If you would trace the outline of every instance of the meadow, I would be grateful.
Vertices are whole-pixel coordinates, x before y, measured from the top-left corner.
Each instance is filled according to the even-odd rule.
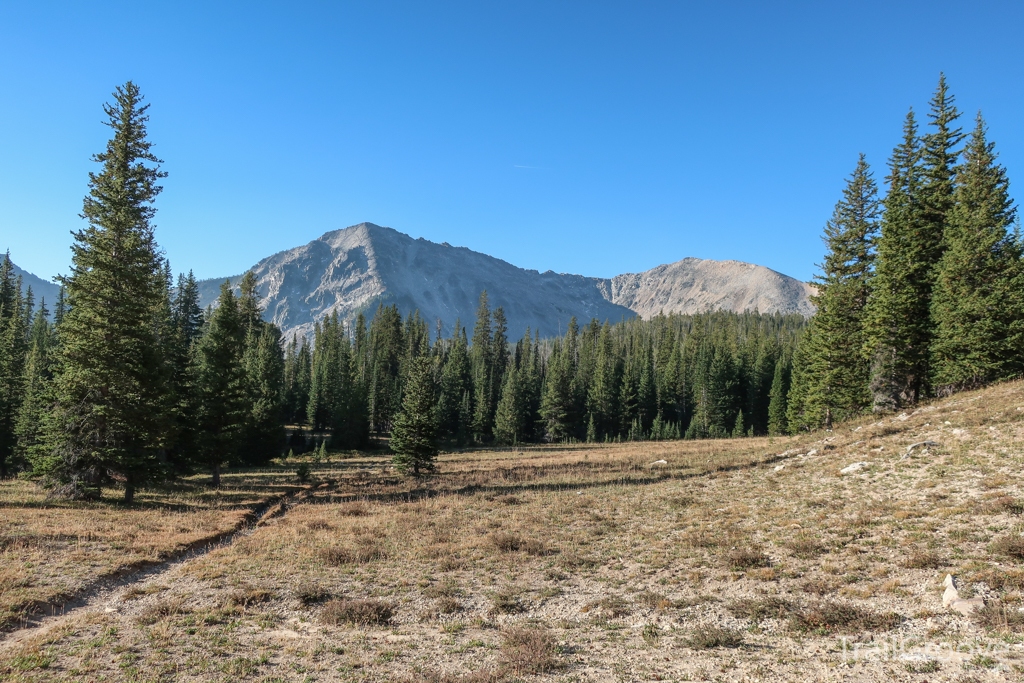
[[[457,681],[854,680],[961,681],[1018,679],[1024,670],[1022,438],[1024,434],[1024,384],[1016,382],[940,400],[902,414],[868,418],[798,437],[528,447],[443,454],[436,475],[420,480],[397,476],[384,457],[342,453],[311,466],[310,482],[296,481],[294,461],[257,471],[231,473],[220,492],[205,488],[200,478],[140,496],[138,505],[51,503],[25,481],[0,483],[0,599],[5,633],[0,639],[0,677],[13,681]],[[986,607],[968,616],[942,607],[945,574],[955,575],[962,598],[983,597]],[[37,609],[62,600],[73,607],[51,616]]]

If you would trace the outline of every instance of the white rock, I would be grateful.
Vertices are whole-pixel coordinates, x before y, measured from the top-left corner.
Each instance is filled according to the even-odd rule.
[[[942,597],[942,603],[944,608],[950,608],[948,607],[960,598],[955,583],[952,574],[948,574],[943,582],[943,586],[945,586],[945,590]]]
[[[856,472],[869,466],[872,463],[864,461],[851,464],[846,467],[842,468],[840,471],[841,474],[847,474],[851,473]]]
[[[813,456],[817,454],[818,452],[818,450],[816,449],[812,449],[805,454],[808,456]]]
[[[773,472],[778,472],[785,468],[785,463],[778,465],[774,467]]]
[[[668,464],[666,460],[662,459],[650,463],[650,466],[655,466],[666,465]]]

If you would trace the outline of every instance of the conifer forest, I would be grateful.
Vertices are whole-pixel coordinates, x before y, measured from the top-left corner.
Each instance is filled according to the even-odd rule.
[[[1024,246],[1007,176],[981,113],[966,123],[942,78],[923,120],[910,110],[880,181],[862,154],[824,228],[825,254],[815,281],[815,316],[721,312],[613,321],[572,319],[562,337],[542,338],[528,330],[509,330],[502,307],[492,307],[482,291],[475,320],[461,322],[444,338],[439,324],[385,302],[350,321],[328,316],[309,337],[286,337],[263,317],[255,277],[249,272],[236,289],[225,283],[215,305],[201,309],[196,279],[187,271],[176,275],[157,244],[154,222],[164,172],[147,136],[148,107],[136,83],[120,86],[104,110],[113,136],[95,160],[59,300],[37,300],[15,275],[9,258],[0,263],[0,478],[20,474],[37,480],[56,497],[89,498],[115,487],[130,503],[136,490],[196,472],[209,472],[216,487],[222,468],[254,465],[315,450],[391,449],[398,470],[417,476],[431,471],[439,449],[541,442],[592,442],[732,438],[818,430],[863,413],[900,411],[921,401],[1019,376],[1024,368]]]

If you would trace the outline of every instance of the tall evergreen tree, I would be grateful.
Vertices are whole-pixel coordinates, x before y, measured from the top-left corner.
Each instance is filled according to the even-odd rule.
[[[867,299],[873,259],[872,247],[877,231],[878,199],[877,190],[865,158],[861,155],[830,220],[826,225],[823,239],[828,250],[816,280],[818,291],[811,297],[817,308],[812,326],[801,342],[808,346],[802,358],[805,365],[799,379],[807,385],[798,389],[803,404],[792,408],[800,413],[802,426],[831,429],[833,422],[856,414],[871,402],[868,393],[869,365],[860,352],[863,347],[863,314]]]
[[[197,463],[212,473],[212,486],[219,487],[222,466],[236,459],[242,434],[248,418],[248,395],[245,368],[243,364],[244,331],[237,300],[232,291],[229,282],[224,282],[221,287],[220,294],[203,336],[195,346],[194,376],[193,383],[197,401],[196,418],[199,441],[196,445]]]
[[[480,298],[470,349],[472,381],[474,391],[473,402],[473,429],[478,440],[486,440],[491,435],[494,406],[493,400],[496,393],[493,386],[495,363],[493,355],[495,347],[492,338],[491,312],[486,291],[482,291]]]
[[[787,394],[785,364],[783,358],[776,361],[769,397],[767,432],[771,436],[778,436],[788,432],[787,413],[787,405],[786,398]]]
[[[436,417],[435,413],[436,391],[431,360],[424,355],[413,360],[403,398],[401,409],[396,417],[390,444],[394,453],[393,462],[400,472],[416,476],[433,471],[438,450],[436,439]]]
[[[29,339],[29,347],[24,367],[24,391],[15,426],[15,434],[17,438],[14,462],[15,467],[19,468],[28,462],[39,446],[46,414],[49,410],[51,369],[50,360],[53,343],[52,328],[47,318],[48,314],[45,304],[45,300],[41,300],[32,322]]]
[[[165,445],[166,424],[163,360],[154,322],[165,299],[163,265],[153,234],[154,201],[162,189],[157,182],[165,176],[146,136],[147,110],[138,87],[130,81],[115,91],[113,104],[104,106],[113,135],[105,150],[92,158],[103,166],[99,173],[91,173],[82,214],[89,226],[74,233],[72,271],[64,282],[69,307],[60,324],[60,350],[56,363],[54,382],[55,407],[45,431],[46,452],[36,459],[34,470],[58,494],[69,496],[98,495],[102,486],[123,482],[126,501],[131,502],[136,488],[161,475],[160,454]]]
[[[1005,169],[997,163],[993,143],[987,141],[985,124],[979,112],[975,128],[964,151],[962,164],[958,169],[952,207],[948,214],[944,235],[946,249],[940,262],[932,302],[932,318],[937,328],[932,345],[934,382],[939,393],[949,393],[1020,375],[1024,368],[1024,266],[1020,238],[1012,230],[1017,211],[1009,195],[1009,184]]]
[[[893,410],[916,402],[925,390],[929,347],[931,336],[930,304],[934,249],[941,236],[925,230],[920,194],[922,182],[920,160],[921,152],[914,115],[912,110],[905,119],[903,142],[895,148],[889,162],[888,191],[883,203],[884,210],[868,301],[864,316],[864,353],[871,366],[869,386],[875,411]],[[800,359],[794,359],[794,387],[798,387],[796,379],[802,367]]]
[[[21,281],[14,273],[8,253],[0,263],[0,478],[6,478],[13,470],[17,438],[16,426],[25,390],[24,380],[25,360],[28,345],[25,320],[28,303],[22,296]]]

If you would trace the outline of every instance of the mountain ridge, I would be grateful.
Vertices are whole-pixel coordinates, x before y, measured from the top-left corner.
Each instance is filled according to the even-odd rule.
[[[409,236],[394,229],[366,222],[326,233],[308,243],[270,255],[252,266],[268,319],[278,324],[287,336],[309,334],[316,322],[336,311],[343,320],[352,320],[361,310],[370,318],[378,303],[397,304],[404,316],[417,309],[429,324],[440,319],[444,334],[450,334],[457,319],[464,326],[472,326],[480,292],[486,289],[491,307],[503,306],[508,321],[509,337],[516,338],[528,327],[546,337],[562,333],[573,316],[583,323],[593,318],[615,322],[638,315],[648,318],[659,313],[694,313],[717,309],[812,314],[811,286],[767,268],[737,261],[714,261],[690,257],[639,273],[626,273],[610,278],[523,269],[501,259],[469,249]],[[236,287],[242,275],[200,281],[201,306],[213,304],[225,279]]]

